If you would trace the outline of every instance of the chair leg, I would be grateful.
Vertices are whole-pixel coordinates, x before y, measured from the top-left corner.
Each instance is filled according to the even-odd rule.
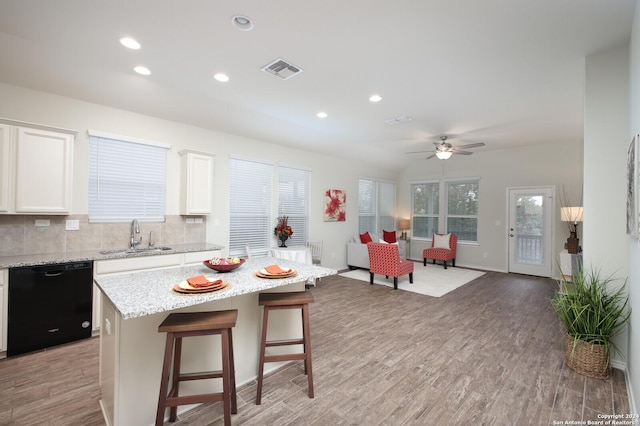
[[[452,259],[452,266],[455,267],[455,259],[456,258]]]
[[[433,263],[435,266],[436,262],[436,259],[433,259]]]
[[[374,274],[370,272],[370,284],[373,285],[374,278]]]
[[[444,268],[446,271],[447,267],[447,261],[445,260],[443,262]]]
[[[423,258],[423,266],[427,267],[426,266],[427,260],[426,258]]]
[[[397,290],[398,288],[398,277],[394,277],[394,289]]]
[[[413,272],[409,273],[409,278],[411,285],[413,282]]]

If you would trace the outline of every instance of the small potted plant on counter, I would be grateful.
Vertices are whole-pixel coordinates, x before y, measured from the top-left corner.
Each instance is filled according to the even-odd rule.
[[[554,296],[552,303],[555,311],[566,332],[566,361],[568,366],[575,371],[586,376],[602,379],[610,378],[610,358],[612,350],[619,350],[612,341],[613,337],[619,333],[628,322],[631,314],[628,304],[628,296],[625,289],[626,279],[621,284],[616,286],[617,279],[612,276],[602,278],[599,270],[591,269],[569,279],[562,277],[560,288]]]

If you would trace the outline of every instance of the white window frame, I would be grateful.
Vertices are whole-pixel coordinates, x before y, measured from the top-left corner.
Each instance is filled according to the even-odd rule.
[[[445,215],[445,228],[447,233],[453,232],[458,235],[458,242],[477,243],[478,239],[479,206],[480,194],[480,178],[463,178],[461,179],[448,179],[443,182],[446,196]],[[462,184],[473,184],[477,185],[476,198],[477,196],[476,205],[476,213],[472,215],[468,214],[465,215],[461,214],[453,214],[449,212],[449,188],[453,185],[460,185]],[[457,230],[451,231],[449,223],[451,218],[474,219],[476,224],[475,231],[476,238],[472,239],[466,238],[465,234]]]
[[[358,225],[358,232],[361,233],[367,232],[379,234],[384,230],[392,231],[396,229],[397,218],[396,209],[397,186],[395,182],[380,179],[360,178],[358,188],[359,192],[358,201],[359,206]],[[370,201],[366,206],[363,202],[363,183],[367,183],[370,188]],[[389,194],[386,190],[393,188],[393,194]],[[370,220],[363,220],[366,218]]]
[[[412,237],[420,239],[421,238],[430,240],[432,237],[432,235],[424,236],[415,235],[415,230],[414,221],[416,217],[433,218],[437,219],[438,228],[442,222],[441,217],[441,208],[442,204],[441,199],[441,186],[439,180],[430,180],[428,181],[411,182],[411,231]],[[435,185],[438,189],[438,195],[437,193],[438,201],[438,212],[419,214],[416,213],[415,198],[415,185]],[[433,229],[432,232],[439,232],[439,229]]]
[[[458,243],[477,244],[478,240],[479,207],[480,191],[480,178],[476,177],[463,178],[436,180],[431,180],[410,182],[411,202],[411,215],[412,237],[418,240],[432,241],[432,235],[428,236],[417,236],[413,233],[414,217],[433,217],[437,216],[433,214],[425,215],[415,215],[415,202],[414,185],[437,183],[439,188],[439,210],[437,214],[438,222],[438,229],[433,232],[444,233],[452,232],[449,228],[449,218],[468,218],[476,220],[476,240],[465,239],[465,235],[459,235]],[[449,214],[449,186],[456,184],[464,184],[466,183],[478,184],[478,189],[477,193],[478,199],[478,204],[477,213],[474,215]]]
[[[168,144],[127,136],[113,134],[89,129],[89,163],[88,206],[89,222],[94,223],[113,223],[126,222],[136,219],[142,222],[161,222],[165,221],[166,199],[167,152],[172,147]]]
[[[270,246],[273,229],[272,224],[273,175],[274,163],[244,157],[230,156],[229,243],[229,256],[246,256],[246,245],[250,246],[251,255],[262,256],[266,255]]]
[[[295,245],[304,245],[308,239],[310,224],[309,204],[310,198],[311,170],[288,164],[277,164],[263,160],[240,156],[230,156],[230,197],[229,256],[245,256],[246,246],[250,247],[252,256],[266,256],[270,248],[277,245],[278,241],[273,232],[277,221],[277,216],[287,215],[294,232],[288,244]],[[255,168],[255,174],[249,174],[252,168]]]
[[[285,215],[288,216],[288,224],[292,227],[293,233],[290,240],[290,245],[305,245],[309,238],[310,218],[309,211],[311,171],[307,169],[296,166],[284,164],[278,164],[278,217]]]

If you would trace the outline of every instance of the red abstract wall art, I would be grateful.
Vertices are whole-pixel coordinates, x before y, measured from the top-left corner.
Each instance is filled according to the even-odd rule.
[[[343,190],[331,189],[325,190],[324,201],[324,222],[341,222],[346,220],[346,194]]]

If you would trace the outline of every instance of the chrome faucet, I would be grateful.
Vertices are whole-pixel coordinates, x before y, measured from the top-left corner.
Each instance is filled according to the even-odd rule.
[[[135,249],[136,245],[142,242],[142,236],[140,236],[138,240],[134,239],[136,234],[140,234],[140,229],[138,221],[134,219],[131,224],[130,248],[131,249]]]
[[[154,230],[151,230],[149,234],[148,246],[150,247],[154,247],[155,246],[155,242],[153,238],[154,234]]]

